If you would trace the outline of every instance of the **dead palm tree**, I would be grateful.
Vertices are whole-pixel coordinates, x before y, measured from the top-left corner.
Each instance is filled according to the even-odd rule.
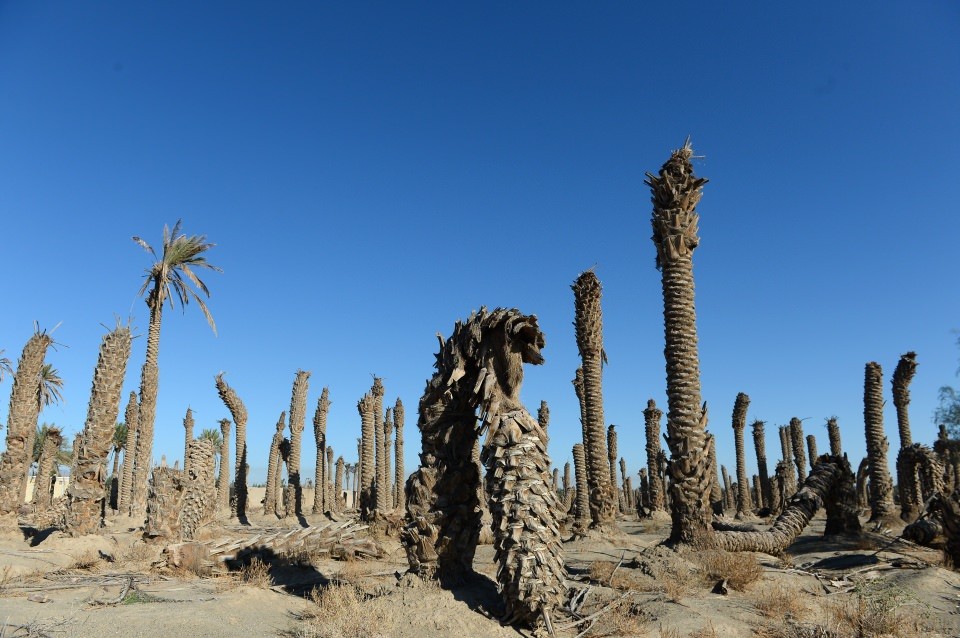
[[[736,508],[736,516],[741,517],[751,509],[749,490],[749,482],[746,474],[744,440],[744,432],[750,399],[747,394],[741,392],[736,396],[732,417],[732,425],[735,436],[736,470],[738,489]]]
[[[661,453],[660,442],[660,422],[662,415],[662,411],[658,409],[653,399],[648,399],[647,407],[644,411],[645,423],[648,484],[647,494],[649,499],[649,506],[652,511],[665,511],[665,504],[664,486],[661,479],[659,463]]]
[[[836,415],[828,418],[826,426],[828,430],[828,438],[831,450],[830,454],[834,456],[842,456],[842,449],[840,431]]]
[[[184,457],[183,468],[185,472],[188,471],[188,462],[190,445],[194,438],[194,427],[195,423],[192,412],[192,409],[188,407],[183,420],[184,432]]]
[[[39,370],[36,397],[39,414],[46,406],[58,404],[63,400],[62,390],[63,382],[57,369],[53,368],[52,364],[46,363]],[[26,475],[22,484],[21,495],[21,500],[25,500],[27,495],[28,483]],[[35,442],[33,438],[35,430],[31,429],[31,439],[27,442],[25,450],[35,450]]]
[[[122,477],[120,482],[119,499],[119,509],[122,515],[129,515],[133,473],[133,468],[136,445],[139,407],[136,392],[131,391],[124,414],[127,427],[127,437],[124,444],[124,455],[121,472]]]
[[[132,337],[129,327],[120,325],[103,337],[96,367],[80,449],[75,453],[76,461],[72,469],[68,495],[67,532],[75,537],[95,532],[99,528],[104,507],[104,478],[106,461],[115,435],[117,418],[119,414],[123,383],[130,354]]]
[[[404,428],[404,406],[399,396],[395,403],[394,409],[395,441],[395,505],[401,512],[405,510],[405,505],[404,482],[405,478],[403,452],[404,454],[403,426]]]
[[[246,518],[247,482],[247,458],[246,425],[248,414],[244,404],[232,387],[227,384],[223,377],[223,373],[219,373],[215,379],[218,393],[230,412],[235,424],[235,472],[234,487],[236,503],[236,512],[238,519],[242,520]]]
[[[889,442],[884,434],[883,419],[882,373],[881,366],[875,362],[868,362],[865,367],[864,404],[864,415],[867,449],[867,456],[869,460],[869,490],[871,513],[870,522],[882,522],[893,514],[894,506],[892,495],[892,482],[887,461]]]
[[[272,441],[268,458],[268,465],[263,514],[266,515],[276,512],[278,500],[282,498],[277,489],[279,482],[277,477],[280,471],[281,458],[280,447],[283,441],[283,432],[286,422],[286,411],[280,413],[280,415]]]
[[[300,477],[300,468],[302,437],[305,421],[310,372],[298,370],[293,384],[290,408],[291,452],[288,464],[288,483],[293,491],[293,514],[302,515],[302,489]]]
[[[652,190],[652,211],[653,241],[657,250],[656,265],[661,272],[664,307],[665,347],[668,404],[667,441],[671,452],[670,475],[672,530],[668,540],[672,543],[691,543],[698,537],[712,534],[710,497],[716,473],[711,474],[708,461],[710,438],[706,433],[707,415],[706,405],[702,404],[695,308],[692,254],[699,243],[697,206],[707,179],[695,177],[691,160],[693,152],[688,139],[682,148],[674,151],[657,175],[647,173],[646,182]]]
[[[202,297],[195,292],[194,287],[209,298],[209,291],[206,285],[196,274],[195,270],[206,269],[221,273],[221,269],[207,262],[205,253],[215,246],[202,235],[187,235],[181,232],[181,223],[179,219],[171,230],[164,226],[160,257],[146,241],[136,236],[132,239],[153,256],[155,262],[146,271],[139,295],[146,294],[146,303],[150,312],[145,361],[141,373],[139,417],[132,508],[137,515],[145,512],[147,481],[152,450],[159,381],[158,360],[162,312],[165,305],[174,306],[178,300],[184,308],[194,299],[216,335],[215,323]]]
[[[230,483],[229,460],[229,443],[231,420],[224,418],[219,421],[220,425],[221,441],[219,452],[220,457],[219,462],[218,493],[218,507],[226,511],[230,506]]]
[[[324,387],[319,398],[313,421],[316,446],[316,456],[314,498],[312,514],[320,514],[331,508],[326,502],[326,478],[329,471],[325,466],[327,461],[325,456],[327,420],[330,403],[328,387]]]
[[[375,464],[373,482],[374,480],[374,500],[376,509],[381,512],[385,512],[387,508],[386,502],[385,479],[385,451],[383,433],[383,421],[384,417],[383,406],[383,398],[385,391],[381,378],[375,376],[371,392],[373,399],[374,435],[374,460]]]
[[[60,429],[55,426],[49,426],[44,423],[36,438],[41,448],[37,458],[38,470],[36,475],[33,496],[31,502],[38,512],[50,506],[53,486],[50,480],[58,474],[58,468],[61,460],[63,439]],[[65,460],[69,462],[69,457]]]
[[[0,513],[14,512],[18,509],[23,500],[40,406],[37,399],[37,385],[46,350],[54,341],[45,331],[37,331],[27,342],[19,360],[11,393],[7,423],[6,450],[0,458]]]
[[[375,445],[374,422],[375,399],[369,391],[358,403],[358,411],[361,418],[360,465],[359,511],[363,520],[371,520],[376,504],[373,491],[376,474],[375,465]]]
[[[607,448],[602,391],[602,366],[607,361],[603,345],[601,297],[601,285],[596,275],[591,269],[582,273],[571,286],[574,292],[576,338],[583,369],[583,402],[586,413],[586,432],[585,449],[589,487],[591,527],[601,529],[612,522],[617,510],[617,499],[611,480],[611,471]]]

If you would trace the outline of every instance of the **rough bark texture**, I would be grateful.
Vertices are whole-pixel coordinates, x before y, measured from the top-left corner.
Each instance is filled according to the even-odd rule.
[[[544,445],[547,446],[549,442],[549,432],[548,434],[550,411],[547,403],[545,400],[541,400],[540,407],[538,408],[537,417],[538,423],[544,435]]]
[[[889,445],[884,433],[883,418],[882,371],[880,365],[875,362],[869,362],[865,368],[864,401],[864,417],[867,447],[870,469],[870,492],[871,522],[883,521],[894,514],[894,508],[892,493],[892,481],[888,467],[887,456]]]
[[[184,416],[183,424],[185,432],[183,464],[184,471],[189,470],[189,451],[190,445],[194,438],[194,431],[195,421],[192,414],[192,409],[188,407]]]
[[[285,426],[286,418],[286,412],[281,412],[271,444],[268,459],[268,463],[263,512],[264,515],[276,512],[277,500],[281,497],[277,492],[277,476],[280,470],[280,446],[283,440],[283,430]]]
[[[644,411],[646,436],[646,449],[648,478],[649,504],[650,509],[654,511],[665,511],[664,487],[660,477],[660,458],[661,454],[660,441],[660,422],[663,412],[657,408],[654,399],[648,399],[647,407]]]
[[[672,528],[668,543],[688,543],[712,533],[710,496],[715,480],[708,462],[710,440],[706,433],[707,409],[701,398],[692,255],[699,243],[697,207],[706,179],[695,177],[691,161],[694,152],[688,143],[675,151],[656,176],[648,173],[646,182],[652,189],[652,238],[657,250],[656,266],[661,270],[664,307],[665,349],[668,403],[667,440],[671,453],[669,468],[670,477]]]
[[[618,511],[622,512],[625,508],[622,491],[617,488],[618,484],[616,470],[617,466],[618,448],[618,437],[615,428],[615,424],[610,424],[607,430],[607,442],[608,464],[610,475],[610,482],[612,489],[617,495],[617,501]]]
[[[327,482],[326,453],[326,433],[328,413],[330,404],[328,387],[324,387],[319,398],[313,421],[316,446],[316,456],[314,502],[312,508],[312,514],[321,514],[329,508],[325,486]]]
[[[777,554],[785,550],[799,535],[821,506],[828,505],[828,521],[826,534],[849,533],[859,533],[859,522],[851,503],[853,479],[849,464],[841,457],[824,456],[819,459],[817,464],[801,488],[790,498],[784,510],[767,532],[725,531],[714,534],[714,543],[716,547],[730,551],[752,551]]]
[[[222,372],[216,376],[216,386],[220,397],[230,412],[235,426],[235,477],[234,481],[235,509],[238,519],[244,519],[246,515],[247,501],[247,455],[246,426],[248,415],[244,404],[235,391],[225,382]]]
[[[733,485],[725,465],[720,466],[723,485],[722,501],[724,510],[735,508],[735,501],[733,493]]]
[[[158,297],[159,291],[158,284],[154,286],[145,299],[150,312],[145,361],[141,373],[137,445],[134,462],[133,493],[131,504],[131,515],[140,516],[146,512],[147,485],[152,463],[152,449],[159,382],[158,354],[163,306]]]
[[[808,453],[808,457],[812,468],[819,456],[818,452],[816,439],[814,435],[811,434],[806,436],[807,449]]]
[[[892,378],[892,387],[893,399],[897,414],[898,427],[900,439],[900,447],[905,448],[913,444],[910,426],[908,409],[910,401],[909,385],[915,375],[917,366],[916,353],[908,352],[901,356]]]
[[[802,485],[805,480],[807,475],[805,445],[802,423],[799,418],[793,417],[790,422],[788,433],[790,437],[791,449],[794,455],[793,460],[797,470],[797,484]]]
[[[575,333],[583,371],[583,400],[586,412],[587,437],[585,450],[587,458],[591,520],[591,526],[600,529],[614,521],[618,501],[614,490],[615,483],[611,484],[611,470],[606,441],[602,389],[602,367],[606,359],[603,343],[601,297],[601,285],[594,272],[589,270],[581,274],[572,286],[575,300]]]
[[[564,468],[562,482],[563,480],[563,504],[564,512],[569,513],[573,502],[573,486],[571,472],[571,464],[569,461],[565,463]]]
[[[305,421],[310,372],[298,370],[293,384],[290,408],[290,426],[291,434],[290,441],[291,445],[288,466],[288,484],[293,491],[292,511],[299,516],[303,513],[302,500],[302,488],[300,475],[302,435],[305,425]]]
[[[582,443],[578,443],[573,446],[572,454],[573,452],[576,483],[576,489],[575,512],[574,531],[581,533],[587,529],[590,523],[589,510],[588,481],[586,467],[586,457],[583,445]]]
[[[707,461],[710,468],[712,483],[710,493],[710,500],[713,512],[718,515],[722,514],[724,509],[723,492],[721,488],[719,469],[717,462],[715,446],[715,437],[707,433],[708,441],[708,454]]]
[[[908,523],[912,523],[919,515],[923,505],[933,494],[946,492],[944,481],[944,473],[942,464],[933,450],[921,444],[914,444],[900,449],[897,459],[898,474],[900,479],[899,488],[901,507],[901,518]]]
[[[219,475],[217,493],[218,508],[226,510],[230,507],[230,472],[229,451],[230,431],[231,421],[228,419],[220,419],[221,435],[221,443]]]
[[[95,532],[100,526],[105,510],[107,495],[105,491],[106,465],[119,412],[123,382],[131,348],[132,336],[129,327],[119,326],[102,338],[98,360],[94,373],[90,399],[80,447],[77,453],[75,466],[71,469],[71,478],[67,493],[68,501],[66,531],[74,537]]]
[[[342,456],[337,458],[335,469],[335,473],[334,492],[332,500],[332,508],[334,512],[341,512],[344,508],[344,500],[343,496],[344,490],[344,474],[345,464]]]
[[[621,504],[622,502],[621,511],[625,511],[632,508],[631,495],[627,487],[628,476],[625,459],[622,456],[619,460],[619,464],[621,476]]]
[[[193,439],[188,450],[188,469],[181,476],[183,495],[181,503],[180,522],[181,540],[192,540],[202,527],[213,520],[216,514],[215,449],[211,441],[204,439]]]
[[[374,484],[376,475],[375,460],[375,451],[374,418],[375,400],[371,394],[367,393],[358,403],[358,409],[361,419],[361,448],[360,453],[361,479],[359,499],[359,508],[362,520],[371,520],[375,508]]]
[[[856,474],[856,489],[858,496],[858,505],[861,509],[868,507],[869,501],[868,489],[869,481],[869,459],[864,456],[859,465]]]
[[[373,407],[374,425],[374,439],[375,443],[374,454],[375,463],[373,485],[373,493],[376,510],[382,513],[388,511],[385,487],[386,471],[385,462],[386,454],[383,435],[383,421],[384,417],[383,406],[383,399],[385,392],[381,377],[374,377],[374,381],[371,391],[374,401]]]
[[[834,456],[842,456],[842,449],[839,425],[836,417],[830,417],[827,422],[828,435],[831,453],[830,454]]]
[[[16,512],[22,504],[21,494],[32,459],[32,444],[27,445],[35,435],[40,408],[37,398],[38,379],[47,348],[54,342],[46,332],[37,332],[26,343],[18,363],[11,392],[7,422],[6,448],[0,459],[0,513]]]
[[[738,490],[736,502],[736,515],[741,518],[746,511],[750,510],[749,483],[746,471],[744,441],[744,431],[746,424],[746,418],[750,400],[747,394],[740,392],[736,397],[732,415],[732,425],[735,439],[736,471]]]
[[[180,515],[183,496],[182,475],[180,471],[165,467],[158,467],[153,469],[152,476],[149,486],[144,537],[151,539],[160,539],[177,542],[181,539],[180,520]]]
[[[134,459],[136,446],[139,408],[136,392],[131,391],[129,395],[127,405],[125,409],[125,422],[127,426],[127,436],[124,447],[124,454],[121,472],[122,477],[120,484],[118,509],[124,515],[129,515],[130,509]]]
[[[403,455],[404,451],[403,431],[405,414],[403,405],[401,399],[397,398],[394,408],[394,421],[396,433],[395,448],[395,478],[394,482],[395,500],[396,507],[401,510],[401,512],[405,510],[406,504],[403,492],[403,487],[405,478],[404,461]]]
[[[483,308],[465,322],[457,322],[452,336],[443,344],[421,402],[418,423],[422,436],[421,467],[406,481],[407,519],[400,536],[413,572],[455,583],[471,570],[481,523],[477,489],[480,483],[479,469],[470,456],[478,433],[475,413],[480,410],[479,428],[488,432],[482,455],[487,470],[487,492],[492,516],[498,588],[506,606],[505,621],[536,625],[542,617],[548,624],[552,610],[564,602],[565,590],[558,523],[554,520],[560,504],[550,485],[549,462],[538,423],[518,401],[524,363],[542,364],[543,336],[534,317],[503,309],[490,312]]]
[[[393,409],[388,407],[384,416],[383,423],[383,433],[384,449],[383,462],[384,468],[383,493],[384,511],[388,510],[392,510],[394,506],[393,499],[395,491],[392,485],[391,459],[392,451],[391,439],[393,428]]]
[[[54,475],[54,468],[57,456],[63,441],[63,437],[59,428],[52,427],[47,430],[38,462],[38,468],[35,481],[34,490],[31,501],[35,511],[42,511],[50,507],[52,499],[53,485],[51,479]]]

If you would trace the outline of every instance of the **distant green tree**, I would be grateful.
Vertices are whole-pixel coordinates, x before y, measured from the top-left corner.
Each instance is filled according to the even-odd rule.
[[[956,439],[960,439],[960,390],[948,385],[944,385],[939,390],[939,404],[934,412],[933,419],[935,424],[945,424],[950,437]],[[960,370],[959,368],[956,375],[960,376]],[[960,338],[958,338],[958,346],[960,346]]]
[[[216,467],[219,468],[219,460],[222,444],[222,436],[219,429],[209,428],[202,430],[198,439],[210,441],[213,446],[217,463]]]

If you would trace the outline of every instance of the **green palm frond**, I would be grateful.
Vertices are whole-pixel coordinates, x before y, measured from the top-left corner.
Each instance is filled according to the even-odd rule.
[[[115,452],[118,452],[125,447],[128,433],[128,427],[126,423],[122,422],[118,422],[115,426],[114,433],[112,439],[112,443]]]
[[[211,296],[208,288],[193,270],[202,268],[222,273],[220,268],[208,262],[204,254],[216,245],[207,241],[204,235],[186,235],[180,232],[182,220],[178,220],[172,230],[164,225],[162,255],[145,274],[145,280],[137,295],[142,295],[149,289],[154,304],[162,305],[167,302],[172,308],[177,300],[184,308],[194,299],[216,335],[216,326],[212,316],[203,299],[195,292],[194,287],[207,297]],[[132,239],[156,258],[156,253],[152,247],[142,239],[136,236]]]
[[[208,428],[210,429],[203,429],[197,438],[201,440],[207,440],[212,443],[216,454],[219,455],[222,444],[222,436],[219,429]]]
[[[64,384],[63,380],[59,377],[59,371],[48,363],[43,365],[38,375],[38,383],[36,395],[37,401],[37,405],[41,409],[52,404],[58,404],[63,400],[62,389]]]

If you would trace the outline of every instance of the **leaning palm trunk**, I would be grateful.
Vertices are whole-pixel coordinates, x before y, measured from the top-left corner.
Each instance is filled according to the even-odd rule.
[[[77,453],[76,464],[71,470],[71,478],[68,490],[68,502],[66,530],[73,537],[95,532],[100,526],[105,507],[105,483],[106,463],[112,444],[112,439],[120,407],[122,387],[131,348],[132,336],[129,327],[119,326],[102,338],[98,361],[95,369],[90,399],[80,449]]]
[[[130,514],[130,506],[134,459],[136,446],[139,408],[136,393],[131,390],[125,412],[125,422],[127,426],[127,434],[121,471],[122,476],[120,484],[118,509],[122,515],[126,516]]]
[[[892,378],[892,387],[894,403],[896,409],[901,450],[912,445],[912,437],[910,427],[908,406],[910,401],[909,385],[915,375],[917,365],[915,352],[908,352],[901,356]],[[909,523],[917,517],[920,502],[915,488],[913,494],[905,493],[904,486],[917,484],[916,478],[907,476],[908,468],[902,466],[899,454],[896,467],[897,475],[897,484],[900,492],[901,518]]]
[[[701,398],[692,255],[699,242],[697,205],[702,195],[702,187],[708,180],[694,176],[691,160],[694,153],[687,142],[682,149],[674,151],[657,176],[647,173],[646,183],[651,187],[653,207],[652,220],[653,240],[657,250],[656,266],[661,270],[664,307],[665,348],[668,404],[667,441],[671,452],[670,475],[672,529],[668,541],[672,543],[688,543],[712,533],[710,500],[715,474],[711,474],[708,459],[710,440],[706,433],[707,409]]]
[[[359,501],[359,508],[362,520],[368,520],[372,518],[375,507],[374,483],[376,470],[375,465],[375,453],[374,414],[375,400],[372,394],[368,393],[358,402],[358,409],[361,419],[361,452],[360,464],[361,479]]]
[[[736,506],[736,516],[741,518],[750,507],[749,484],[746,471],[745,461],[744,438],[743,438],[750,398],[747,394],[741,392],[736,396],[732,417],[732,425],[735,437],[736,471],[738,490]]]
[[[660,442],[660,422],[662,415],[662,411],[658,409],[653,399],[648,399],[647,407],[644,411],[645,423],[649,502],[650,509],[654,511],[665,511],[664,488],[660,473],[659,462],[661,453]]]
[[[302,501],[302,489],[300,476],[302,433],[305,426],[305,418],[310,371],[297,370],[291,396],[290,415],[291,445],[288,466],[288,484],[293,492],[293,503],[288,505],[288,510],[291,504],[293,513],[300,516],[303,512]]]
[[[583,370],[583,400],[585,408],[587,437],[585,441],[592,527],[600,529],[612,522],[616,511],[616,495],[610,479],[611,471],[606,442],[602,390],[602,366],[606,358],[603,347],[601,296],[601,285],[594,272],[589,270],[581,274],[572,286],[575,298],[575,317],[576,337]]]
[[[397,398],[394,408],[394,422],[396,431],[395,450],[395,505],[402,512],[406,506],[403,487],[405,478],[403,452],[403,444],[404,408],[401,399]]]
[[[314,501],[312,509],[312,514],[320,514],[331,508],[326,501],[326,486],[328,470],[325,466],[326,460],[325,453],[327,420],[330,404],[328,387],[324,387],[318,402],[313,421],[316,446],[316,455]]]
[[[842,449],[839,425],[836,417],[830,417],[827,422],[828,436],[831,451],[830,454],[834,456],[842,456]]]
[[[54,342],[46,332],[37,332],[27,342],[18,363],[10,398],[6,438],[6,450],[0,457],[0,513],[14,512],[22,505],[21,493],[32,459],[32,443],[28,449],[27,444],[36,431],[40,407],[37,398],[37,389],[38,379],[47,348]]]
[[[221,439],[220,462],[219,473],[217,499],[219,508],[226,511],[230,506],[230,478],[229,449],[230,429],[231,421],[228,419],[220,419],[221,433]]]
[[[875,362],[869,362],[865,368],[864,405],[864,416],[870,472],[870,492],[871,522],[879,522],[893,515],[894,507],[892,495],[892,482],[887,464],[888,441],[884,434],[883,417],[882,374],[880,365]]]
[[[220,397],[230,412],[235,425],[235,474],[234,485],[236,514],[239,519],[244,519],[246,515],[247,497],[247,458],[246,425],[248,415],[244,404],[237,394],[226,382],[223,378],[223,373],[216,375],[216,386]]]
[[[778,554],[785,550],[800,534],[821,506],[826,505],[828,518],[825,535],[858,533],[861,528],[856,514],[855,497],[853,490],[853,477],[849,464],[844,458],[825,456],[819,458],[817,464],[800,489],[790,497],[783,511],[769,530],[762,532],[728,531],[715,533],[713,539],[716,547],[730,551],[751,551]]]
[[[280,446],[283,440],[283,430],[285,426],[286,417],[286,413],[282,412],[276,426],[276,431],[272,439],[268,459],[268,464],[266,486],[263,506],[263,514],[267,515],[271,513],[275,513],[277,501],[281,496],[277,493],[277,477],[280,470]]]
[[[60,429],[52,426],[46,432],[38,463],[38,468],[36,476],[33,495],[31,501],[35,511],[40,512],[46,509],[50,506],[52,498],[52,485],[50,480],[54,473],[54,467],[63,439]]]

